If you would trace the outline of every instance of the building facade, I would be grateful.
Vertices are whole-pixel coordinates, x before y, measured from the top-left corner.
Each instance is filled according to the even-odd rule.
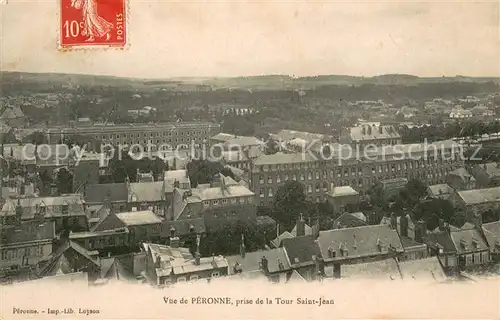
[[[13,224],[5,225],[0,226],[1,237],[0,256],[0,269],[10,268],[14,267],[19,268],[36,265],[42,257],[52,254],[53,241],[55,237],[55,226],[53,221],[49,222],[31,221],[25,222],[17,221]]]
[[[462,149],[452,141],[443,141],[431,144],[426,147],[422,144],[400,145],[377,150],[372,153],[365,152],[361,156],[351,149],[352,154],[342,149],[340,153],[336,152],[330,158],[326,160],[313,153],[295,153],[289,154],[281,153],[261,156],[253,161],[250,184],[252,189],[256,194],[258,205],[263,206],[272,205],[276,193],[279,187],[287,181],[293,180],[303,183],[305,187],[306,195],[317,202],[326,201],[326,195],[334,186],[350,186],[362,195],[372,188],[377,181],[399,178],[405,178],[409,180],[418,179],[422,180],[429,184],[443,183],[449,172],[463,166]]]
[[[203,143],[208,142],[211,137],[220,132],[220,125],[212,123],[184,123],[147,124],[128,124],[112,125],[114,124],[101,125],[53,128],[48,128],[46,132],[49,143],[57,143],[65,137],[74,135],[91,137],[103,143],[116,146],[121,145],[126,145],[130,146],[135,144],[142,145],[169,145],[175,148],[179,147],[185,144],[190,146],[193,143],[201,146]]]

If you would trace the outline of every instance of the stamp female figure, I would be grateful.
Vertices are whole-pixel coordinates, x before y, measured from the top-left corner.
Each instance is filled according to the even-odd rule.
[[[96,37],[102,38],[102,37],[106,36],[106,40],[110,40],[110,33],[113,28],[113,24],[107,21],[97,13],[97,0],[72,0],[71,6],[77,9],[82,11],[83,25],[82,35],[88,36],[87,42],[93,42]]]

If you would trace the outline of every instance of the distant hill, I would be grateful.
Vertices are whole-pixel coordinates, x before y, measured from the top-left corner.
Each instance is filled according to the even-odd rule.
[[[304,77],[293,77],[286,75],[271,75],[225,78],[203,78],[189,77],[165,79],[147,79],[78,74],[43,73],[1,72],[1,80],[2,86],[33,85],[44,87],[61,86],[73,87],[78,86],[104,86],[139,89],[177,88],[181,90],[183,86],[208,85],[214,88],[265,90],[296,89],[313,89],[320,86],[337,85],[362,85],[366,84],[381,85],[415,85],[427,83],[475,82],[479,83],[490,82],[500,83],[498,78],[480,78],[459,76],[453,77],[420,77],[403,74],[392,74],[369,77],[365,77],[342,75],[323,75]]]

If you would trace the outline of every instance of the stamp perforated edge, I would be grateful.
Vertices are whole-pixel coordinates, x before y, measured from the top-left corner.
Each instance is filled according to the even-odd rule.
[[[125,19],[126,31],[125,29],[126,37],[126,41],[124,45],[84,45],[64,46],[61,44],[62,30],[61,26],[62,6],[62,0],[58,0],[57,21],[57,50],[60,52],[85,51],[106,51],[110,50],[115,51],[119,51],[128,50],[131,42],[129,29],[131,16],[130,13],[130,0],[123,0],[126,15]]]

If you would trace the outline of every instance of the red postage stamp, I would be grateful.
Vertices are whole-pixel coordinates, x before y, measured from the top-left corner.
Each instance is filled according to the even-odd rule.
[[[62,49],[68,49],[82,47],[119,47],[123,48],[127,43],[127,11],[126,0],[60,0],[61,5],[60,36],[60,40],[59,44]]]

